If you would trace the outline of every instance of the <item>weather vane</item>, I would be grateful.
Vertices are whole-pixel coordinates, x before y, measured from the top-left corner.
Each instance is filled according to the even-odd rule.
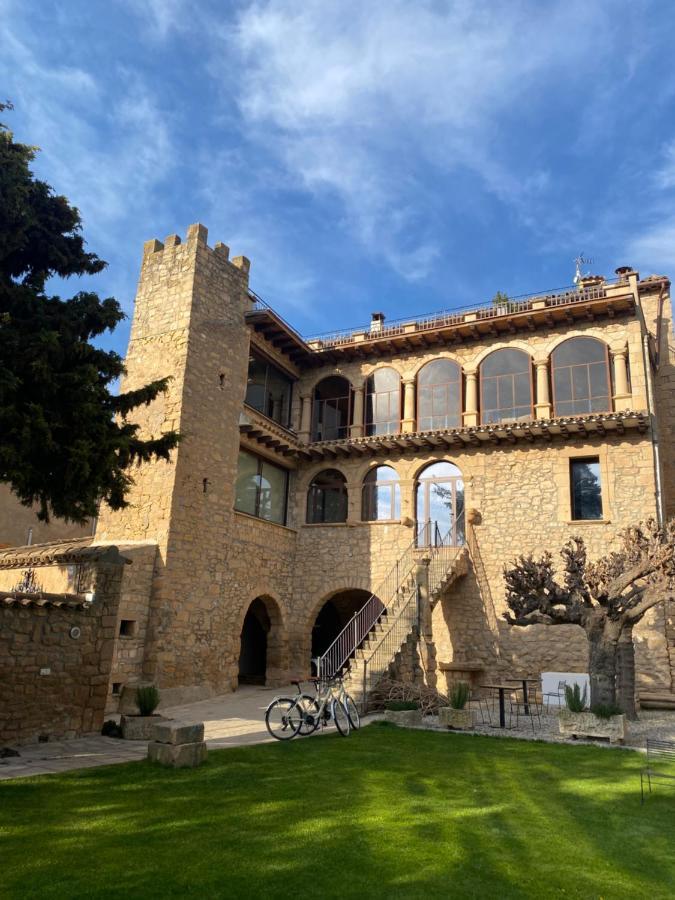
[[[585,258],[581,252],[575,259],[576,268],[574,280],[574,284],[579,284],[584,276],[581,271],[581,267],[584,265],[588,265],[593,263],[593,258]],[[587,276],[589,273],[586,273]]]

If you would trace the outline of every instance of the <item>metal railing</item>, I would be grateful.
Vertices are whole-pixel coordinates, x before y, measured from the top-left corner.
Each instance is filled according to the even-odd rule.
[[[347,624],[317,662],[317,677],[332,677],[340,672],[356,650],[379,621],[384,613],[390,614],[401,594],[402,588],[414,574],[417,559],[415,553],[417,546],[414,539],[364,605]]]
[[[606,288],[619,283],[620,279],[607,279],[600,283],[581,287],[569,286],[549,291],[522,295],[508,299],[502,304],[497,304],[491,301],[485,303],[392,320],[376,329],[367,326],[337,330],[304,337],[305,342],[316,342],[321,345],[316,349],[324,349],[354,342],[354,334],[362,333],[370,338],[391,337],[405,333],[407,327],[414,325],[417,332],[463,323],[468,315],[475,314],[478,320],[495,319],[507,315],[532,311],[534,302],[544,302],[546,307],[555,307],[601,299],[607,297]]]
[[[402,599],[396,612],[391,621],[387,618],[387,629],[380,639],[362,661],[362,671],[358,686],[361,691],[361,699],[365,709],[368,694],[387,671],[393,660],[415,628],[419,628],[419,587],[416,582],[411,588],[407,596]],[[452,529],[441,535],[436,522],[429,522],[429,539],[428,588],[429,598],[445,580],[457,557],[459,548],[452,544]]]

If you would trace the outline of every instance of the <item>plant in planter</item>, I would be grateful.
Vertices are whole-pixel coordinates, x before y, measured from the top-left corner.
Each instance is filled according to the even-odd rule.
[[[139,713],[134,715],[122,715],[120,724],[123,737],[128,740],[151,740],[153,735],[153,728],[156,723],[167,720],[163,716],[154,713],[160,701],[160,695],[156,685],[139,685],[136,691],[136,703]]]
[[[472,714],[470,709],[466,709],[466,705],[469,699],[470,693],[469,685],[465,682],[460,681],[455,684],[450,693],[450,707],[444,707],[439,710],[439,723],[453,729],[470,729],[472,726]]]
[[[589,710],[586,708],[587,696],[586,688],[581,692],[579,684],[565,686],[565,698],[566,708],[561,710],[559,716],[559,729],[561,734],[568,734],[575,738],[579,735],[593,737],[608,738],[611,743],[623,741],[625,737],[625,717],[616,703],[596,704]]]
[[[420,725],[422,721],[422,713],[417,702],[410,700],[391,700],[384,703],[385,709],[384,715],[385,720],[404,727],[412,727]]]

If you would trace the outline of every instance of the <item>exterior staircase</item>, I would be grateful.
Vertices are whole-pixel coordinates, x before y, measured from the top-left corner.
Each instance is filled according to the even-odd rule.
[[[449,546],[449,535],[441,538],[436,529],[431,540],[418,537],[404,552],[378,589],[345,627],[323,656],[318,659],[317,674],[327,677],[342,673],[346,689],[364,709],[367,697],[377,683],[387,672],[408,641],[419,637],[422,606],[425,602],[431,610],[457,580],[468,572],[469,554],[466,546]],[[418,547],[420,543],[434,544],[427,547]],[[435,529],[431,522],[429,527]]]

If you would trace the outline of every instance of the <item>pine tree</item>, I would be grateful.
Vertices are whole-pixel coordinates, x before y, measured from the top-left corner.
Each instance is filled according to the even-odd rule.
[[[7,127],[0,122],[0,481],[8,484],[24,505],[38,504],[40,518],[47,521],[52,514],[78,523],[96,515],[99,502],[104,499],[114,510],[126,505],[125,496],[132,481],[129,466],[156,458],[167,459],[180,438],[174,431],[152,440],[142,440],[127,416],[138,406],[149,403],[168,386],[166,377],[126,394],[115,395],[110,389],[125,370],[119,354],[102,350],[91,341],[114,328],[125,316],[115,298],[100,299],[96,292],[80,292],[67,300],[47,293],[47,281],[53,276],[91,275],[101,272],[107,264],[96,255],[85,250],[79,211],[30,170],[37,149],[17,142]],[[12,104],[0,104],[0,111],[10,109]]]

